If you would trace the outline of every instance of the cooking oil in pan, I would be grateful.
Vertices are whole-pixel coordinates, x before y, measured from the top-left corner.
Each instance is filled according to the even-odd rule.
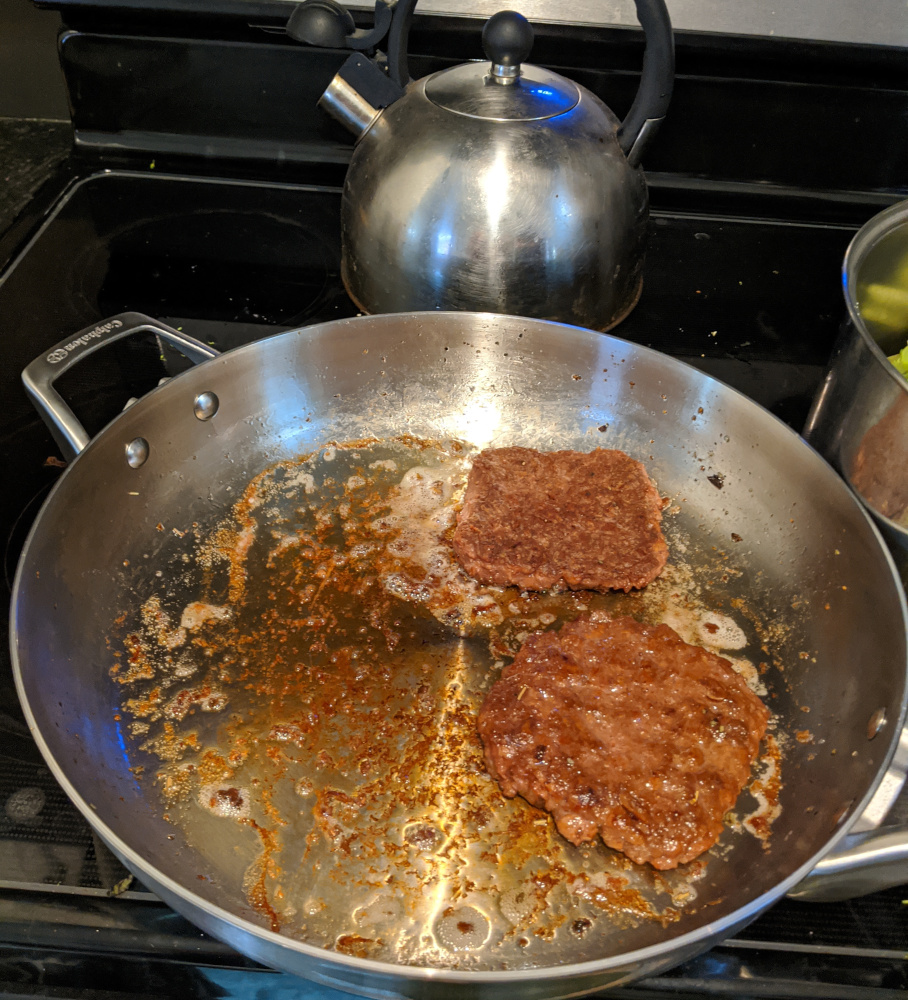
[[[486,771],[475,720],[485,693],[528,634],[595,610],[669,622],[688,640],[736,652],[742,670],[757,639],[750,624],[708,611],[698,600],[678,542],[670,570],[644,591],[632,594],[528,594],[512,588],[484,587],[467,577],[454,560],[450,539],[470,463],[463,446],[402,439],[330,445],[297,462],[276,465],[254,479],[228,519],[195,542],[195,585],[147,595],[114,672],[124,687],[124,709],[132,722],[136,758],[156,763],[150,779],[170,820],[182,828],[210,877],[232,886],[273,930],[352,955],[413,964],[470,968],[548,964],[551,947],[568,944],[574,961],[603,954],[604,940],[632,923],[670,924],[695,903],[705,859],[664,874],[636,865],[598,844],[576,848],[559,836],[548,816],[519,798],[505,799]]]

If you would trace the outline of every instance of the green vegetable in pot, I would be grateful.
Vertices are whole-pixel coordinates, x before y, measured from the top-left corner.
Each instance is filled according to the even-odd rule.
[[[871,335],[884,350],[895,350],[899,352],[889,356],[889,360],[899,373],[908,380],[908,346],[898,350],[908,339],[908,237],[908,227],[895,236],[881,240],[873,249],[865,262],[857,284],[855,300],[862,319]]]
[[[875,282],[864,286],[860,304],[860,312],[865,321],[879,328],[893,332],[903,330],[908,332],[908,288],[896,287],[894,285]]]
[[[890,356],[888,359],[893,365],[904,377],[908,378],[908,345],[897,354]]]

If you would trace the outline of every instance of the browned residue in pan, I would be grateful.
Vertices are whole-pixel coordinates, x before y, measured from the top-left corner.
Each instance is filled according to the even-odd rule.
[[[764,846],[768,846],[772,823],[781,812],[780,795],[782,786],[781,773],[781,764],[782,756],[778,738],[768,733],[763,740],[763,752],[756,766],[758,772],[748,789],[757,802],[759,807],[743,820],[745,828],[763,841]]]
[[[760,673],[743,658],[752,624],[703,607],[684,559],[675,558],[662,578],[638,594],[532,594],[475,584],[455,564],[449,541],[468,465],[462,447],[403,440],[327,446],[308,458],[272,467],[252,480],[229,518],[194,540],[193,555],[167,587],[143,595],[142,614],[127,616],[112,674],[124,686],[136,753],[160,762],[153,783],[169,815],[199,855],[209,860],[220,885],[234,885],[272,929],[351,955],[449,967],[518,967],[549,962],[552,942],[596,950],[615,930],[648,921],[672,924],[695,899],[705,865],[693,861],[669,881],[597,844],[574,848],[558,835],[548,816],[520,799],[505,800],[485,769],[475,719],[486,692],[527,634],[596,610],[670,622],[688,640],[725,650],[755,686]],[[762,778],[761,795],[778,804],[778,768]],[[749,829],[762,838],[771,824],[770,808]],[[709,573],[727,576],[735,571],[720,553]]]

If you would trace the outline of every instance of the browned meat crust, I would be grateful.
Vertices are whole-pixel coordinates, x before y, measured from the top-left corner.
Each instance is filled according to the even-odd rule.
[[[644,625],[630,618],[596,621],[585,618],[564,626],[561,631],[532,634],[490,690],[480,712],[478,726],[484,745],[487,766],[506,796],[521,795],[533,804],[551,811],[559,832],[576,845],[600,834],[605,843],[638,862],[666,870],[693,859],[718,841],[726,811],[733,806],[748,777],[768,720],[768,710],[725,659],[685,642],[667,625]]]
[[[597,449],[588,453],[571,451],[541,452],[520,446],[482,451],[473,462],[453,541],[455,554],[466,572],[483,583],[514,585],[531,590],[545,590],[558,586],[572,589],[629,590],[644,586],[660,575],[669,553],[661,529],[662,501],[641,463],[618,450]]]

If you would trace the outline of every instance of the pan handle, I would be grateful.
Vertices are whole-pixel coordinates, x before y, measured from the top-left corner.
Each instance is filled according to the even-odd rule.
[[[217,357],[220,352],[207,345],[141,313],[126,312],[84,329],[56,344],[50,351],[31,362],[22,372],[22,380],[27,394],[56,441],[66,459],[72,459],[88,445],[90,438],[78,419],[53,386],[55,380],[85,357],[106,345],[138,332],[151,332],[169,343],[192,362],[197,363]]]
[[[891,826],[872,831],[851,834],[845,837],[836,851],[819,862],[810,874],[788,894],[790,898],[813,902],[835,902],[854,898],[904,884],[908,878],[908,826]]]
[[[814,867],[810,874],[788,893],[788,897],[810,902],[832,902],[855,898],[908,882],[908,827],[905,823],[905,811],[900,803],[908,764],[908,728],[903,728],[892,760],[875,793],[847,836]],[[887,824],[887,814],[893,815]]]

